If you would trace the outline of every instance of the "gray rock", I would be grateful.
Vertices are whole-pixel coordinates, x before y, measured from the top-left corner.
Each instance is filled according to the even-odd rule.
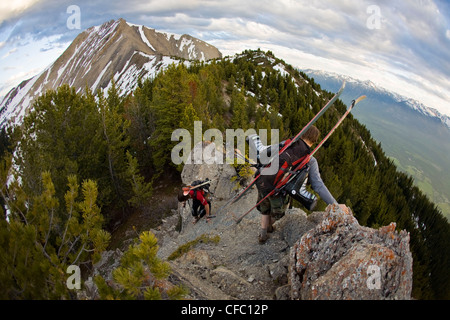
[[[377,230],[360,226],[350,211],[346,212],[337,206],[331,206],[323,220],[313,229],[309,231],[291,248],[291,252],[289,280],[291,285],[291,297],[297,299],[410,299],[412,287],[412,257],[409,247],[409,235],[406,231],[395,232],[395,222]]]

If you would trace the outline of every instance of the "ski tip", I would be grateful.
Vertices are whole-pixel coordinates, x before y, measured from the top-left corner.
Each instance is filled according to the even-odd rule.
[[[364,96],[361,96],[355,100],[355,104],[356,104],[365,99],[366,97],[366,95],[362,95]]]

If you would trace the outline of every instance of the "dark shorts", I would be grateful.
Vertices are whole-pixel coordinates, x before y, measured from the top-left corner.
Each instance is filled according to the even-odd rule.
[[[258,207],[258,209],[262,215],[269,215],[276,220],[281,219],[285,214],[285,210],[287,209],[289,202],[289,196],[276,195],[278,196],[270,196],[265,199]],[[264,197],[261,192],[258,192],[258,198],[257,202],[261,201]]]
[[[204,207],[199,200],[195,199],[194,198],[192,209],[192,214],[195,218],[196,217],[198,216],[199,218],[203,217],[206,213],[205,205]],[[209,201],[207,201],[209,205],[210,209],[210,213],[211,211],[211,202]]]

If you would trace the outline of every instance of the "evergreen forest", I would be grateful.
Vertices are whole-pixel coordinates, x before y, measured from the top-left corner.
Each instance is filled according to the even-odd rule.
[[[100,253],[110,244],[112,227],[118,218],[147,205],[151,198],[155,181],[170,176],[179,178],[182,167],[171,162],[171,150],[179,142],[170,140],[174,129],[184,128],[193,133],[193,121],[202,121],[202,130],[216,128],[223,132],[227,129],[279,129],[281,141],[291,137],[300,131],[334,94],[323,90],[309,77],[268,52],[248,50],[238,55],[210,61],[173,64],[154,77],[140,79],[132,93],[122,96],[114,84],[106,91],[92,92],[87,88],[81,93],[66,84],[37,98],[21,127],[3,128],[0,137],[0,154],[2,158],[0,169],[0,202],[4,217],[0,222],[0,283],[2,288],[0,299],[74,299],[73,293],[66,286],[66,267],[75,264],[88,268],[100,258]],[[376,228],[395,222],[398,230],[406,229],[410,234],[410,245],[413,258],[413,299],[450,299],[450,225],[437,208],[414,184],[411,177],[399,171],[367,129],[350,115],[317,153],[323,180],[338,202],[349,206],[361,225]],[[136,245],[133,252],[127,254],[127,263],[134,266],[137,275],[151,270],[157,279],[167,277],[167,267],[153,256],[145,256],[145,266],[133,264],[133,259],[143,259],[144,249],[155,248],[156,242],[150,235],[142,234],[140,246]],[[142,284],[124,270],[117,271],[117,280],[127,289],[128,297],[179,297],[181,291],[175,288],[168,292],[158,292],[154,287],[142,292],[135,292]],[[347,107],[339,100],[315,123],[323,138]],[[118,297],[119,293],[112,291],[99,279],[106,297]],[[321,200],[316,210],[323,210],[326,205]]]

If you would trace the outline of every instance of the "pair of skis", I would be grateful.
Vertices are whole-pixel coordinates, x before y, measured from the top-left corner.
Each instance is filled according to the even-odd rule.
[[[345,81],[339,90],[327,103],[310,121],[292,140],[284,145],[279,151],[280,156],[289,146],[300,138],[333,104],[339,98],[343,91],[345,87]],[[263,175],[265,170],[269,167],[270,163],[268,165],[264,166],[260,172],[250,183],[231,203],[231,204],[241,199],[252,186],[254,185],[261,175]]]
[[[325,137],[307,157],[299,164],[286,176],[279,182],[273,190],[264,197],[258,203],[236,220],[236,224],[239,224],[246,215],[252,211],[263,202],[267,198],[278,193],[283,189],[286,184],[290,182],[301,169],[308,163],[311,158],[318,150],[328,139],[332,134],[339,126],[351,111],[355,105],[367,97],[363,95],[355,100],[353,100],[351,104],[347,109],[343,116],[340,118],[336,124]],[[288,147],[294,142],[302,136],[317,120],[338,98],[342,92],[345,86],[345,81],[341,88],[336,94],[304,128],[293,139],[280,150],[279,155]],[[261,175],[260,173],[250,184],[247,188],[242,191],[231,203],[238,201],[254,184]]]
[[[345,87],[345,80],[341,87],[338,91],[322,108],[310,121],[294,138],[283,146],[279,151],[278,156],[282,154],[290,145],[302,137],[303,134],[323,115],[334,103],[339,98],[343,91]],[[230,205],[233,204],[242,198],[253,186],[260,177],[269,166],[271,164],[269,163],[262,168],[259,173],[249,184],[245,189],[225,203],[218,211],[218,213]]]

